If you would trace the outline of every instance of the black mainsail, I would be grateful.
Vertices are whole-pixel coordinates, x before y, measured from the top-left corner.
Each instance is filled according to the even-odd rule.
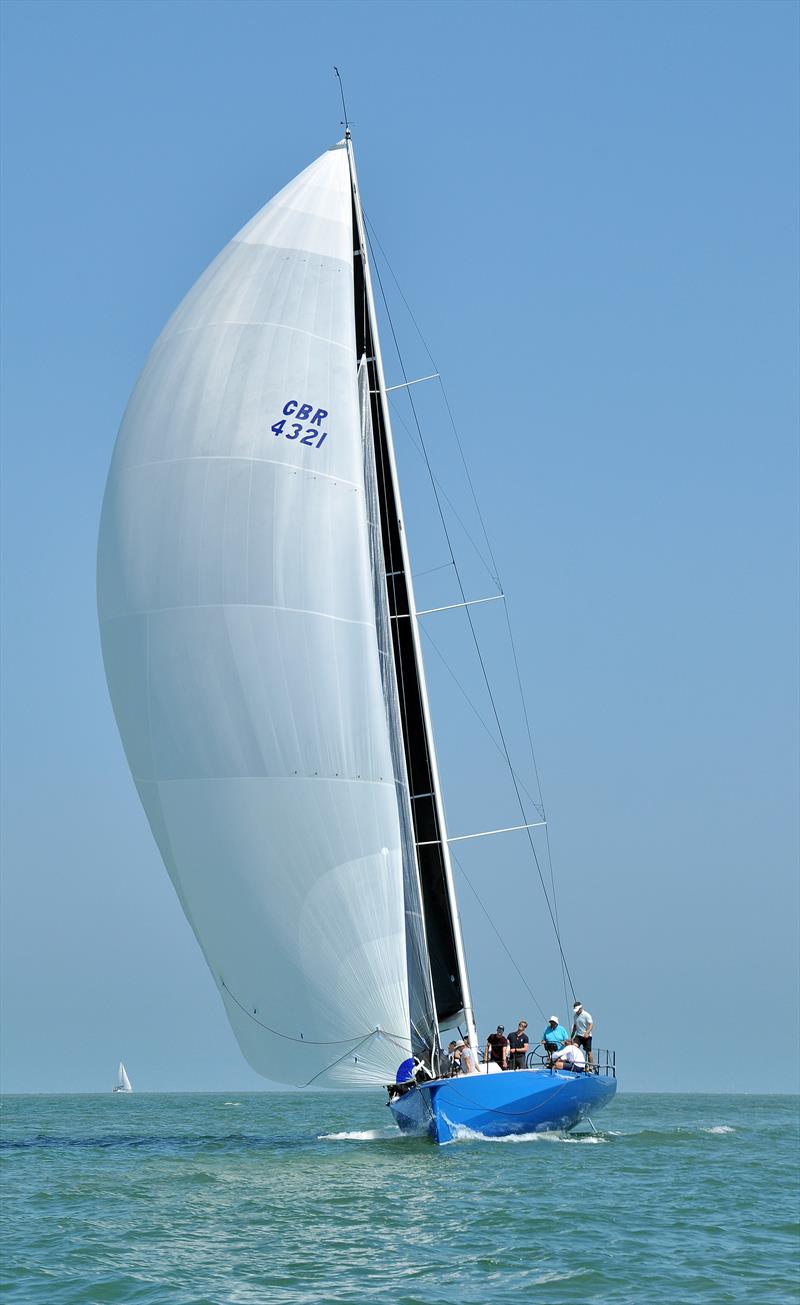
[[[421,890],[425,929],[437,1020],[440,1025],[453,1025],[463,1014],[472,1038],[474,1023],[452,876],[443,809],[403,521],[369,266],[366,232],[357,183],[352,146],[348,132],[348,147],[353,185],[353,218],[358,247],[354,251],[354,265],[357,349],[366,362],[386,590],[390,620],[397,695],[418,877]]]

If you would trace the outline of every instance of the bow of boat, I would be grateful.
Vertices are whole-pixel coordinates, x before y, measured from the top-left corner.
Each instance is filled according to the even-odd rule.
[[[522,1136],[540,1132],[567,1131],[607,1104],[616,1092],[616,1077],[605,1075],[536,1068],[496,1074],[479,1073],[415,1085],[388,1103],[401,1131],[419,1136],[428,1135],[439,1144],[472,1134],[488,1137]]]

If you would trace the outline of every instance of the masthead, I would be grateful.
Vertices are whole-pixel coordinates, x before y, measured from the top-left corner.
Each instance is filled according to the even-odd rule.
[[[351,139],[351,135],[344,94],[342,79],[337,66],[334,66],[334,71],[339,83],[343,113],[343,119],[342,124],[345,128],[345,139]]]

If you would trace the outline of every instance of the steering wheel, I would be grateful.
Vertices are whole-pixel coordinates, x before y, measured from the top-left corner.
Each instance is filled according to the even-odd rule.
[[[529,1067],[535,1067],[538,1065],[545,1065],[549,1067],[550,1061],[550,1054],[539,1042],[535,1047],[529,1050],[527,1060]]]

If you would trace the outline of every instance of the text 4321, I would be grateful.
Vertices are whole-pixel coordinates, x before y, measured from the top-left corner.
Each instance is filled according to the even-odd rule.
[[[317,448],[321,447],[327,436],[327,431],[322,429],[322,424],[329,414],[326,410],[291,398],[283,407],[283,416],[270,427],[276,437],[284,437],[290,440],[299,440],[301,444]]]

